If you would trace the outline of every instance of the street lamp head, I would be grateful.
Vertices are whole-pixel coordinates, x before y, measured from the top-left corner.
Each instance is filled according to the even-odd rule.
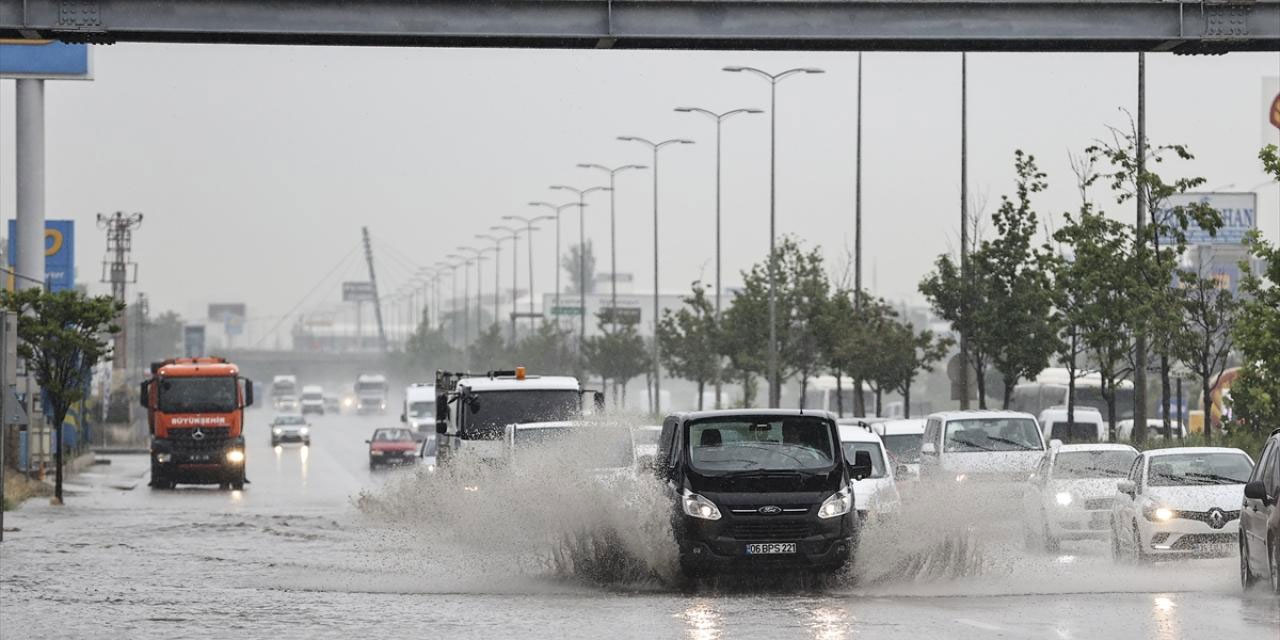
[[[637,141],[648,142],[641,138],[633,136],[617,136],[617,139],[621,141]]]
[[[699,108],[693,107],[678,107],[674,108],[674,112],[680,112],[684,113],[704,111],[704,110]]]
[[[745,108],[738,111],[749,114],[759,114],[764,113],[764,109],[752,108]]]
[[[694,140],[684,139],[674,139],[669,141],[677,144],[695,144]]]
[[[825,70],[818,68],[801,68],[800,71],[804,73],[811,74],[820,74],[825,73]]]
[[[741,72],[746,70],[748,68],[741,66],[726,66],[721,70],[728,72]]]
[[[535,217],[530,220],[530,224],[541,221],[554,220],[556,216],[548,215],[539,216]]]

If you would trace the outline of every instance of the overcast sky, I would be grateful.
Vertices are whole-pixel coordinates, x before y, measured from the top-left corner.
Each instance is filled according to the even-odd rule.
[[[95,48],[93,82],[50,82],[47,91],[47,217],[76,219],[78,274],[96,291],[105,242],[93,219],[97,212],[142,211],[146,218],[134,241],[140,288],[151,296],[153,310],[170,309],[199,320],[208,302],[246,302],[257,335],[294,307],[358,244],[361,225],[370,226],[385,292],[409,277],[406,257],[429,266],[509,214],[533,214],[526,201],[561,199],[550,184],[592,185],[601,179],[574,164],[649,162],[648,152],[615,136],[690,137],[699,144],[664,151],[661,178],[662,290],[681,291],[695,278],[713,279],[713,124],[702,117],[671,112],[680,104],[720,109],[768,106],[768,86],[757,78],[719,71],[726,64],[823,67],[827,75],[794,77],[780,85],[778,111],[778,229],[822,248],[836,271],[852,243],[856,53],[533,51],[125,44]],[[864,221],[866,285],[890,299],[920,300],[915,286],[939,253],[955,249],[958,230],[959,156],[959,54],[869,53],[864,55]],[[1054,218],[1079,204],[1067,157],[1128,120],[1121,108],[1135,109],[1136,54],[970,54],[969,59],[969,188],[991,211],[1012,187],[1012,153],[1019,147],[1037,156],[1051,183],[1036,205]],[[1263,79],[1280,75],[1280,54],[1232,54],[1215,57],[1148,56],[1148,132],[1153,141],[1188,143],[1199,159],[1189,170],[1207,177],[1209,187],[1253,188],[1265,180],[1255,156],[1266,135],[1278,137],[1265,121]],[[768,115],[738,117],[724,125],[724,264],[727,286],[740,282],[738,272],[763,256],[768,244]],[[636,291],[652,288],[651,174],[634,173],[618,179],[619,271],[636,273]],[[0,215],[14,217],[13,81],[0,82]],[[364,279],[364,264],[354,256],[300,307],[305,311],[337,304],[342,279]],[[594,195],[585,225],[606,269],[608,199]],[[535,275],[539,291],[553,282],[552,226],[535,235]],[[1272,241],[1280,231],[1280,188],[1266,185],[1259,194],[1260,224]],[[1131,221],[1133,206],[1119,207],[1101,190],[1095,196],[1110,213]],[[564,243],[577,242],[577,217],[565,216]],[[504,286],[509,286],[509,243],[503,243]],[[485,265],[485,289],[492,290],[492,263]]]

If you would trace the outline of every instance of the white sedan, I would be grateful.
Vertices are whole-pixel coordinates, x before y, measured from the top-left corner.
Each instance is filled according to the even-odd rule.
[[[1244,485],[1252,472],[1253,460],[1240,449],[1216,447],[1188,447],[1145,451],[1135,460],[1126,479],[1119,481],[1111,519],[1113,556],[1118,560],[1127,559],[1142,561],[1158,556],[1227,556],[1235,552]]]
[[[1027,546],[1042,546],[1046,551],[1057,552],[1060,541],[1066,539],[1086,539],[1107,540],[1110,529],[1112,504],[1116,493],[1116,482],[1126,477],[1138,453],[1132,446],[1118,444],[1077,444],[1051,447],[1030,480],[1031,490],[1026,492],[1024,502]]]

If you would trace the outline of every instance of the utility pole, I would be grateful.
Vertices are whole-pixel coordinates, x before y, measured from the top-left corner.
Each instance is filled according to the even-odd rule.
[[[962,290],[967,292],[968,274],[968,224],[967,203],[967,54],[962,51],[961,64],[961,115],[960,184],[960,265]],[[961,379],[959,384],[960,392],[960,410],[970,410],[970,366],[968,345],[965,324],[967,317],[967,302],[963,295],[960,304],[961,329],[959,338]]]
[[[137,282],[137,264],[131,261],[132,232],[141,226],[143,214],[137,213],[128,214],[118,211],[111,215],[97,214],[97,226],[106,231],[108,259],[104,259],[101,283],[110,283],[112,296],[118,303],[127,304],[127,285]],[[113,350],[113,369],[122,373],[127,371],[128,344],[126,311],[122,311],[119,320],[120,332],[116,334]]]
[[[1145,124],[1145,52],[1138,52],[1137,87],[1136,160],[1135,184],[1137,255],[1141,260],[1146,256],[1144,233],[1146,227],[1147,189],[1145,182],[1146,129]],[[1134,428],[1131,433],[1135,443],[1145,443],[1147,428],[1147,375],[1147,339],[1145,323],[1141,321],[1135,333],[1134,399]],[[1206,407],[1204,420],[1206,444],[1211,444],[1211,413]],[[1111,434],[1111,440],[1115,441],[1115,434]]]
[[[135,327],[137,331],[136,342],[136,358],[138,377],[138,381],[146,377],[147,367],[145,353],[145,331],[148,323],[149,305],[145,294],[140,292],[137,295],[137,301],[135,305],[136,317]]]
[[[373,303],[378,332],[379,346],[382,352],[386,354],[388,346],[382,315],[370,238],[367,226],[362,228],[363,243],[369,272],[369,278],[372,291]]]

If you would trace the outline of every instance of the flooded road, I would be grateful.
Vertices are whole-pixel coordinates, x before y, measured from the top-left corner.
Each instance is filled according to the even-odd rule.
[[[432,512],[434,477],[413,469],[369,472],[364,441],[376,426],[395,426],[394,418],[326,417],[313,420],[313,446],[271,448],[262,426],[268,416],[252,412],[248,450],[250,486],[243,492],[221,492],[211,488],[147,489],[145,456],[110,455],[111,463],[72,479],[66,507],[55,508],[35,499],[5,518],[9,530],[0,549],[0,636],[7,638],[189,637],[590,638],[1082,638],[1276,638],[1280,633],[1280,599],[1258,592],[1240,593],[1235,558],[1172,562],[1138,567],[1114,564],[1105,543],[1065,544],[1059,555],[1027,552],[1018,541],[983,532],[981,571],[957,577],[886,577],[850,584],[749,588],[730,580],[689,589],[671,587],[659,578],[600,583],[548,570],[530,549],[510,548],[515,542],[544,535],[546,523],[516,518],[503,522],[483,492],[476,492],[472,514]],[[381,504],[377,516],[359,508],[362,491]],[[451,522],[467,531],[441,529]],[[489,519],[493,531],[478,530]]]

